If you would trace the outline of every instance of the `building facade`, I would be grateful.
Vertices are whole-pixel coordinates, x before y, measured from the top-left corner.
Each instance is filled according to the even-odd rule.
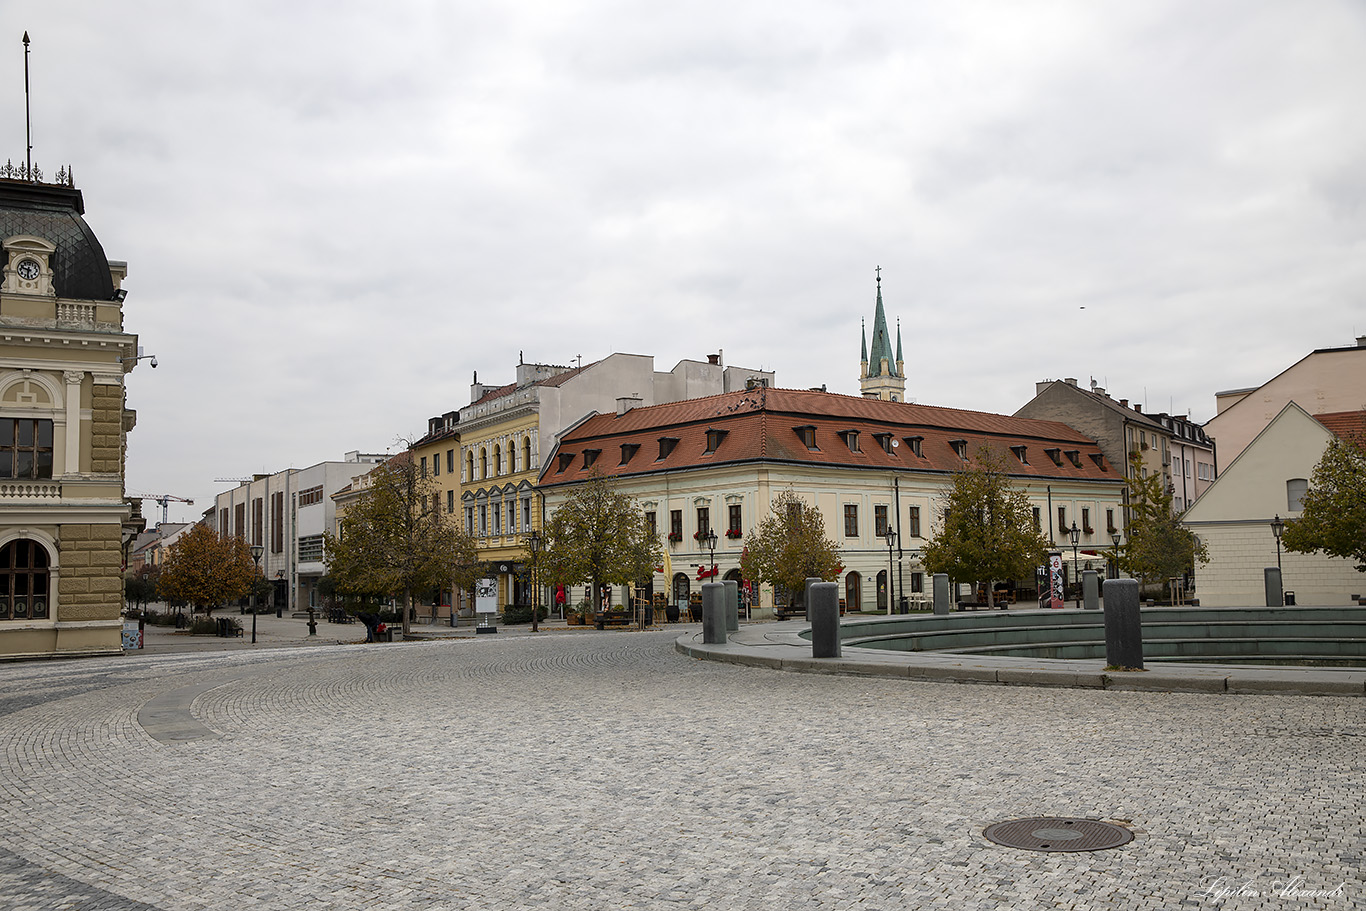
[[[271,606],[281,610],[297,611],[320,606],[316,585],[326,571],[324,533],[334,531],[336,503],[332,497],[389,455],[347,452],[342,461],[323,462],[301,469],[292,468],[269,474],[261,474],[216,497],[212,525],[221,537],[242,537],[249,546],[263,546],[260,569],[275,588]]]
[[[622,413],[638,407],[715,395],[748,385],[772,383],[772,372],[723,365],[722,354],[710,355],[707,361],[681,360],[670,372],[655,371],[652,356],[618,353],[581,367],[519,363],[514,383],[491,389],[475,381],[471,388],[471,403],[459,411],[460,497],[465,528],[476,540],[481,561],[488,565],[491,578],[497,579],[499,605],[529,603],[527,534],[541,526],[541,504],[536,487],[546,453],[561,432],[592,415]]]
[[[138,363],[137,337],[124,331],[122,305],[127,264],[110,260],[84,219],[83,197],[62,171],[56,185],[0,178],[0,244],[3,248],[3,277],[0,281],[0,537],[0,572],[4,572],[4,593],[0,600],[0,657],[114,654],[121,652],[124,547],[142,528],[124,492],[126,436],[135,424],[135,413],[125,406],[124,378]]]
[[[1123,478],[1091,439],[1059,423],[808,391],[756,388],[698,400],[595,416],[564,433],[539,479],[548,515],[595,470],[609,477],[637,501],[660,538],[668,569],[656,575],[650,592],[664,592],[669,602],[684,605],[715,567],[717,579],[738,578],[745,537],[768,516],[773,499],[787,488],[821,511],[827,536],[842,548],[841,592],[849,609],[886,610],[889,603],[922,600],[927,584],[920,551],[940,525],[944,498],[957,471],[970,464],[984,444],[1008,458],[1010,479],[1026,491],[1042,530],[1046,513],[1075,518],[1084,531],[1076,553],[1064,536],[1055,539],[1072,573],[1088,567],[1103,571],[1113,550],[1105,525],[1120,522]],[[772,609],[774,593],[765,585],[758,594],[760,611]],[[707,546],[709,529],[717,534],[715,552]],[[1022,588],[1033,588],[1031,580],[1017,580]]]
[[[1313,415],[1292,401],[1284,407],[1222,472],[1215,482],[1182,520],[1207,546],[1209,561],[1195,567],[1201,606],[1256,606],[1265,604],[1264,569],[1280,565],[1284,590],[1294,592],[1296,605],[1344,605],[1352,603],[1352,595],[1363,593],[1363,574],[1355,570],[1355,562],[1319,553],[1301,554],[1282,550],[1271,526],[1273,519],[1292,520],[1302,516],[1301,498],[1308,487],[1314,469],[1334,435],[1361,446],[1366,437],[1366,412],[1360,411]]]

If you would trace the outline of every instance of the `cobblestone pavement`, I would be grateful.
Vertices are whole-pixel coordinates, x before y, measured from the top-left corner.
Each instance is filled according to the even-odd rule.
[[[24,663],[0,666],[0,907],[8,909],[523,909],[985,909],[1366,908],[1366,836],[1361,789],[1366,776],[1366,716],[1361,698],[1208,695],[979,686],[794,674],[687,659],[672,651],[676,632],[630,632]],[[1137,833],[1126,847],[1093,853],[1038,853],[993,846],[980,833],[989,823],[1026,816],[1088,817],[1124,823]],[[145,719],[180,712],[193,739],[169,739]]]

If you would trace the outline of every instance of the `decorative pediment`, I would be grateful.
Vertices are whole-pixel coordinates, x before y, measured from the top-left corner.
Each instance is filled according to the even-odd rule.
[[[4,239],[3,244],[6,260],[3,275],[3,292],[11,294],[20,294],[51,297],[55,296],[50,259],[56,250],[56,246],[43,238],[25,235],[16,235]]]

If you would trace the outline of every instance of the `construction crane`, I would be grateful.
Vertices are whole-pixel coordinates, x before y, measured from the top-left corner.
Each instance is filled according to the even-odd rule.
[[[141,499],[150,500],[161,505],[162,515],[161,523],[166,524],[168,520],[168,502],[173,501],[183,503],[189,506],[193,505],[194,500],[167,494],[161,495],[139,495]]]

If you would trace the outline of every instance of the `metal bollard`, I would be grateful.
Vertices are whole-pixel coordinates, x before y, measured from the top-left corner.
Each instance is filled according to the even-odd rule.
[[[1121,579],[1104,581],[1104,610],[1107,665],[1111,667],[1140,670],[1144,668],[1138,581],[1131,579]]]
[[[1099,580],[1098,573],[1093,570],[1084,570],[1082,574],[1083,604],[1085,610],[1096,610],[1100,609],[1099,598]]]
[[[1268,567],[1264,569],[1265,601],[1266,607],[1280,607],[1284,606],[1281,569],[1277,567]]]
[[[840,624],[839,619],[839,587],[837,583],[816,582],[807,585],[808,607],[811,623],[813,658],[841,658]]]
[[[739,593],[738,582],[731,580],[721,582],[725,588],[726,614],[726,628],[728,632],[736,632],[739,628]]]
[[[704,644],[725,644],[727,640],[726,620],[725,587],[723,583],[706,583],[701,586],[702,592],[702,606],[703,640]]]
[[[933,575],[932,585],[933,589],[933,614],[938,615],[949,615],[951,605],[949,576],[943,573],[938,573]]]

